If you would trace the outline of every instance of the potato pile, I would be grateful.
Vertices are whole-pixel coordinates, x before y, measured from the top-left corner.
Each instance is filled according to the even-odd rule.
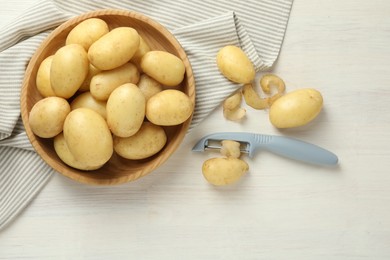
[[[29,124],[34,134],[42,138],[53,138],[54,148],[60,159],[66,164],[79,170],[94,170],[103,166],[115,153],[124,158],[131,160],[139,160],[147,158],[159,152],[167,143],[167,136],[164,127],[182,124],[192,115],[194,108],[193,101],[179,88],[185,76],[185,66],[181,59],[170,53],[159,50],[153,50],[135,29],[130,27],[118,27],[111,30],[104,20],[97,18],[91,18],[81,22],[70,31],[63,46],[41,63],[36,76],[36,88],[44,98],[38,101],[32,108],[29,115]]]

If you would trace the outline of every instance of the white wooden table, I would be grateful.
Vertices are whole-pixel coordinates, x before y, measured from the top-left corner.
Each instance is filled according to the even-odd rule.
[[[324,109],[318,119],[307,127],[279,132],[269,124],[266,111],[258,111],[248,108],[247,120],[242,123],[227,122],[223,117],[221,108],[216,109],[202,124],[186,137],[185,142],[163,167],[136,182],[114,187],[91,187],[76,183],[56,174],[33,202],[7,229],[0,233],[0,259],[265,259],[390,259],[390,0],[347,0],[341,1],[295,0],[281,54],[273,71],[286,81],[288,90],[305,87],[314,87],[321,91],[325,99]],[[281,134],[303,139],[334,151],[340,157],[340,166],[335,169],[315,167],[284,159],[268,153],[261,153],[252,159],[245,157],[250,166],[250,173],[237,185],[221,188],[212,187],[202,178],[201,167],[203,161],[216,154],[195,154],[190,151],[197,139],[206,134],[227,129],[234,131],[250,131],[271,134]],[[0,26],[6,24],[36,0],[0,0]]]

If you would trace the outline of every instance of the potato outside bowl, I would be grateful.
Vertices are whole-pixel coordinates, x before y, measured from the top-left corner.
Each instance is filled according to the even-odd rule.
[[[182,124],[175,126],[164,128],[167,134],[168,140],[166,146],[157,154],[149,158],[141,160],[129,160],[122,158],[114,153],[112,157],[102,168],[92,171],[83,171],[75,169],[62,162],[55,152],[53,144],[53,139],[44,139],[34,135],[29,125],[29,113],[36,102],[43,98],[37,90],[35,80],[40,63],[47,57],[54,54],[59,48],[65,45],[65,40],[71,29],[84,20],[94,17],[104,19],[111,29],[121,26],[127,26],[135,28],[153,50],[165,50],[179,57],[184,62],[186,70],[185,77],[181,85],[183,90],[195,105],[195,84],[191,66],[185,52],[179,43],[175,38],[168,30],[158,23],[142,14],[130,11],[122,10],[97,10],[76,17],[69,20],[58,27],[44,40],[31,59],[26,70],[21,92],[21,113],[24,126],[28,137],[32,145],[36,151],[46,163],[58,172],[76,181],[87,184],[102,185],[111,185],[124,183],[135,180],[150,173],[166,161],[180,145],[189,127],[192,117]]]

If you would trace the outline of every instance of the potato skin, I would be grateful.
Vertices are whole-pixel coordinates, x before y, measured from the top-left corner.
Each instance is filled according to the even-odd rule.
[[[103,71],[99,73],[92,77],[90,85],[90,91],[93,96],[98,100],[106,101],[109,97],[113,90],[119,86],[126,83],[130,83],[137,84],[139,80],[140,76],[139,72],[135,65],[131,63],[127,63],[115,69],[107,71]]]
[[[184,93],[178,90],[171,89],[167,89],[160,92],[154,95],[147,101],[146,110],[146,116],[149,121],[157,125],[166,126],[178,125],[186,121],[193,114],[194,105],[188,96]]]
[[[146,103],[145,98],[143,94],[135,84],[129,83],[120,86],[113,91],[109,98],[107,102],[106,108],[107,114],[107,122],[110,129],[113,134],[120,137],[128,137],[134,135],[140,128],[143,122],[145,115],[145,109]]]
[[[139,46],[140,42],[139,36],[137,31],[130,27],[119,27],[112,30],[93,43],[90,47],[88,51],[88,57],[91,63],[97,68],[103,70],[110,70],[118,67],[130,61],[130,60],[136,52]]]
[[[152,156],[160,151],[165,145],[167,141],[167,137],[165,132],[163,128],[159,126],[153,124],[149,122],[144,122],[138,132],[132,136],[125,138],[114,136],[114,150],[121,156],[127,159],[135,160],[144,159]]]
[[[163,89],[162,85],[158,82],[146,74],[142,74],[140,77],[140,79],[137,85],[144,95],[147,102],[147,100],[148,100],[154,95],[162,91]]]
[[[222,158],[212,158],[205,161],[202,166],[202,172],[206,180],[210,183],[214,185],[219,186],[229,185],[237,182],[249,169],[249,165],[244,161],[240,159],[232,157]]]
[[[112,135],[105,120],[96,112],[88,108],[79,108],[70,112],[65,121],[63,131],[65,140],[69,150],[78,161],[82,164],[91,167],[98,167],[106,163],[111,157],[113,153],[113,142]]]
[[[104,165],[96,166],[91,166],[82,162],[78,161],[70,151],[66,143],[63,133],[61,133],[55,137],[53,142],[54,144],[54,148],[57,154],[62,161],[66,164],[74,168],[82,170],[95,170],[103,166]]]
[[[39,92],[43,97],[55,96],[55,94],[51,86],[50,78],[50,74],[51,64],[54,56],[52,55],[43,60],[41,63],[37,72],[36,81],[36,85]]]
[[[84,107],[85,108],[89,108],[93,110],[98,113],[105,119],[107,118],[106,107],[106,101],[101,101],[97,100],[92,96],[90,92],[84,92],[76,97],[71,103],[70,106],[71,106],[71,110],[75,110],[75,109]]]
[[[60,48],[54,55],[51,65],[50,74],[50,79],[52,88],[56,96],[62,97],[67,99],[73,96],[80,87],[84,81],[88,73],[89,69],[89,63],[86,51],[81,45],[75,44],[70,44]]]
[[[166,86],[173,87],[179,85],[183,81],[185,72],[185,66],[182,60],[176,56],[168,52],[164,51],[149,51],[143,55],[142,59],[140,64],[142,71],[162,84]]]
[[[93,43],[101,37],[109,32],[109,29],[107,23],[101,19],[97,18],[90,18],[83,21],[73,28],[69,33],[66,39],[66,45],[71,44],[79,44],[87,51]]]
[[[227,78],[232,81],[236,83],[243,83],[241,84],[250,83],[255,77],[255,70],[253,65],[249,58],[246,55],[240,48],[235,46],[229,45],[221,48],[217,54],[216,62],[219,69],[222,74]]]
[[[148,52],[152,50],[151,49],[150,47],[142,37],[140,35],[140,42],[139,47],[131,59],[132,64],[133,62],[140,70],[140,65],[142,57]]]
[[[89,91],[90,90],[90,86],[92,78],[96,75],[102,71],[98,69],[91,64],[89,64],[89,68],[88,73],[84,81],[80,87],[78,91],[83,92]]]
[[[314,89],[310,88],[304,89],[299,89],[286,94],[281,97],[274,102],[271,107],[269,111],[269,117],[270,121],[275,127],[280,128],[290,128],[302,126],[307,124],[317,117],[320,112],[321,112],[323,104],[323,98],[320,92]]]
[[[70,111],[70,107],[68,103],[65,99],[58,97],[46,97],[46,98],[39,100],[32,108],[29,115],[29,124],[34,134],[40,137],[45,138],[51,138],[59,134],[63,129],[64,122],[66,118]]]

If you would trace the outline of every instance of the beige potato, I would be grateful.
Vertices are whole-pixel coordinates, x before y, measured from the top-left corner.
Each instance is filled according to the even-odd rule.
[[[140,79],[137,85],[143,94],[144,94],[146,101],[148,100],[154,95],[162,91],[163,89],[162,85],[158,82],[152,78],[145,74],[140,75]]]
[[[151,49],[150,47],[140,35],[140,42],[139,46],[137,50],[133,56],[131,60],[131,62],[135,64],[139,69],[141,68],[140,65],[142,57],[148,52],[152,50]]]
[[[106,101],[109,97],[113,90],[122,85],[126,83],[130,83],[137,84],[139,80],[140,75],[138,70],[134,64],[130,63],[127,63],[115,69],[107,71],[104,71],[92,77],[90,85],[90,91],[94,98],[98,100]]]
[[[249,83],[254,80],[255,76],[255,71],[254,67],[252,63],[245,53],[240,48],[235,46],[229,45],[221,48],[217,54],[216,60],[218,68],[223,75],[230,80],[236,83],[243,83],[241,84]]]
[[[210,183],[217,186],[229,185],[237,182],[249,169],[249,165],[244,161],[240,159],[232,157],[226,158],[212,158],[205,161],[202,166],[202,172],[206,180]]]
[[[121,156],[127,159],[135,160],[144,159],[152,156],[159,152],[165,145],[167,140],[166,134],[163,128],[160,126],[155,125],[149,122],[144,122],[138,132],[132,136],[125,138],[114,136],[114,150]]]
[[[78,44],[82,46],[87,51],[94,42],[109,32],[109,28],[107,24],[104,20],[97,18],[90,18],[81,22],[70,31],[66,39],[66,45],[71,44]]]
[[[194,105],[188,96],[184,93],[178,90],[168,89],[169,90],[164,90],[156,94],[149,99],[146,106],[146,116],[149,121],[157,125],[168,126],[177,125],[182,123],[186,121],[193,113]]]
[[[58,97],[46,97],[46,98],[39,100],[32,108],[29,115],[29,124],[34,134],[40,137],[45,138],[51,138],[57,135],[62,132],[65,119],[70,111],[70,107],[68,103],[65,99]]]
[[[80,87],[78,91],[83,92],[89,91],[90,90],[90,86],[92,78],[96,75],[102,71],[98,69],[91,64],[89,64],[89,68],[88,73],[85,80],[84,81]]]
[[[113,153],[113,140],[112,135],[104,118],[94,111],[88,108],[79,108],[70,112],[66,118],[63,131],[64,137],[69,150],[76,160],[80,162],[83,165],[87,165],[91,168],[99,167],[106,163],[111,157]]]
[[[80,87],[84,81],[88,73],[89,68],[89,64],[87,54],[85,50],[81,45],[75,44],[71,44],[60,48],[54,55],[51,66],[50,75],[50,79],[52,88],[56,96],[62,97],[67,99],[73,96]]]
[[[103,166],[104,165],[98,166],[91,166],[87,164],[81,162],[76,159],[70,151],[66,143],[63,133],[61,133],[55,137],[53,141],[54,145],[54,148],[59,158],[66,164],[74,168],[82,170],[95,170]]]
[[[39,92],[43,97],[55,96],[55,94],[51,86],[50,77],[50,72],[52,60],[54,56],[52,55],[43,60],[38,69],[36,79],[36,85]]]
[[[127,83],[122,85],[114,90],[108,99],[106,108],[107,112],[107,122],[110,129],[113,134],[120,137],[128,137],[134,135],[140,128],[143,122],[145,115],[145,109],[146,103],[145,98],[143,94],[135,84]]]
[[[85,108],[89,108],[93,110],[98,113],[105,119],[107,118],[106,107],[106,101],[101,101],[97,100],[92,96],[90,92],[84,92],[76,97],[70,104],[71,110],[75,110],[75,109],[84,107]]]
[[[171,87],[177,86],[183,81],[185,72],[185,66],[182,60],[176,56],[168,52],[164,51],[148,51],[142,58],[141,63],[141,67],[142,71],[162,84]]]
[[[93,43],[90,47],[88,51],[88,57],[91,63],[97,68],[103,70],[110,70],[121,66],[130,61],[130,60],[136,52],[139,46],[140,42],[140,38],[137,31],[133,28],[129,27],[119,27],[112,30]]]
[[[281,97],[274,102],[271,107],[269,113],[269,118],[271,122],[275,127],[280,128],[289,128],[301,126],[305,125],[312,121],[321,112],[323,104],[323,98],[320,92],[314,89],[309,88],[305,89],[299,89],[286,94]]]

